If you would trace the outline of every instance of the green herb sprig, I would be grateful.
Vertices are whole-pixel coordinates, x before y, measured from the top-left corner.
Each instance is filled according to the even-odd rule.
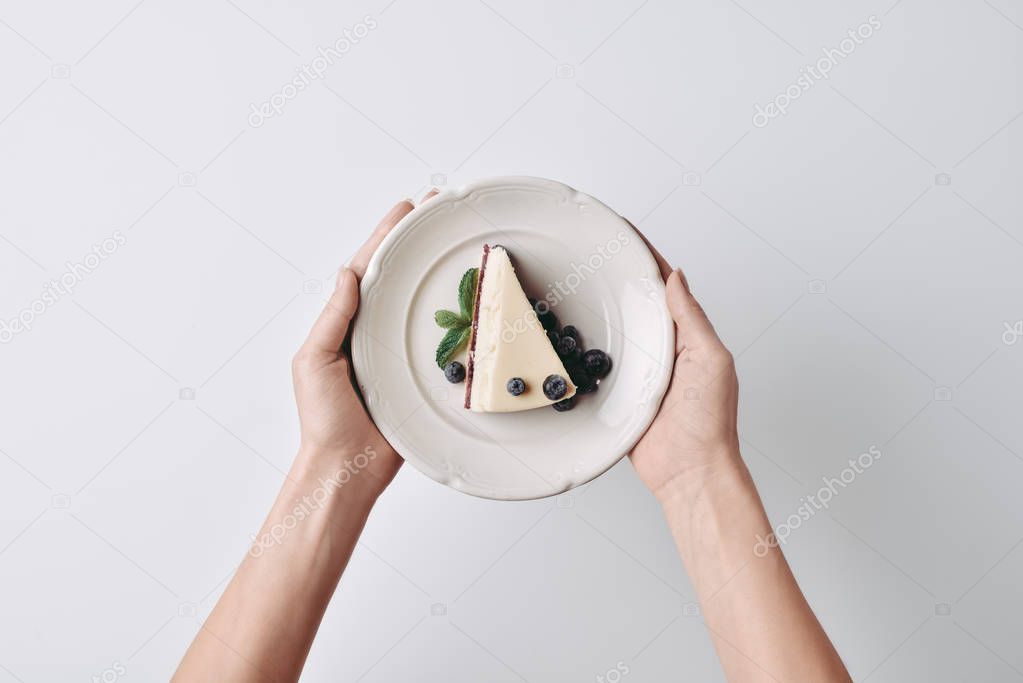
[[[445,309],[437,310],[434,315],[435,323],[447,331],[437,347],[436,354],[436,362],[442,370],[451,360],[468,342],[471,332],[471,325],[475,304],[475,299],[479,272],[479,268],[470,268],[462,277],[458,286],[458,295],[460,314]]]

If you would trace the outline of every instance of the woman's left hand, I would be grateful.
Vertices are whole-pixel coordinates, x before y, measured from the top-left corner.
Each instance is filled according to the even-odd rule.
[[[301,426],[301,442],[300,459],[315,469],[351,467],[349,463],[361,452],[370,463],[352,480],[361,482],[371,497],[377,497],[392,480],[403,461],[386,440],[368,415],[354,386],[350,357],[342,348],[359,304],[359,279],[364,275],[371,257],[389,231],[415,207],[406,199],[391,209],[348,265],[338,275],[336,288],[293,361],[293,378]]]

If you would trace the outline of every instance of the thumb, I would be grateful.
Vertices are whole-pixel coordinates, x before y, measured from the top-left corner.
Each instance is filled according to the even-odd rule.
[[[677,351],[684,347],[695,348],[707,347],[711,345],[721,344],[717,334],[703,309],[690,292],[685,278],[680,269],[674,269],[666,281],[666,296],[668,309],[676,325],[677,337]]]
[[[305,344],[310,350],[322,352],[337,353],[347,333],[351,321],[358,307],[359,297],[359,287],[357,278],[352,270],[345,267],[338,276],[337,286],[320,315],[314,324]]]

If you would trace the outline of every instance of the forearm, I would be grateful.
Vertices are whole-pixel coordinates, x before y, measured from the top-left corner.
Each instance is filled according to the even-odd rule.
[[[255,541],[228,587],[197,636],[175,675],[174,681],[297,681],[322,616],[355,546],[376,496],[374,490],[359,478],[367,472],[341,474],[349,458],[304,452],[299,455]]]
[[[669,525],[699,598],[704,617],[729,681],[789,680],[850,681],[842,663],[801,592],[780,549],[774,544],[758,544],[758,539],[768,539],[771,528],[756,488],[737,450],[729,449],[715,464],[671,485],[660,497]]]

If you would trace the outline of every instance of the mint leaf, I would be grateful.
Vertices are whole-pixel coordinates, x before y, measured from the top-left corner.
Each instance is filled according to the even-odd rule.
[[[437,325],[445,329],[450,329],[466,327],[470,324],[470,320],[458,314],[448,310],[437,310],[434,316]]]
[[[452,358],[468,341],[470,335],[471,327],[449,329],[438,346],[436,352],[436,361],[441,370],[449,363]]]
[[[458,291],[459,302],[462,316],[471,320],[472,316],[473,318],[479,268],[471,268],[465,272],[459,284]]]
[[[471,334],[471,321],[473,316],[479,268],[472,268],[464,273],[459,284],[458,293],[461,314],[457,314],[451,311],[442,309],[435,312],[434,318],[436,323],[447,331],[436,349],[436,362],[442,370],[451,360],[467,343]]]

